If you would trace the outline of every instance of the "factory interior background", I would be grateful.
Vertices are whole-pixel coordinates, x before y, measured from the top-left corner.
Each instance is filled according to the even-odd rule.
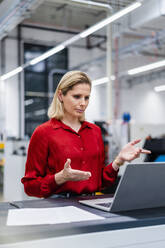
[[[101,127],[104,143],[107,163],[112,161],[123,145],[136,138],[141,138],[141,145],[150,149],[153,155],[149,157],[142,156],[136,161],[165,161],[165,116],[164,112],[165,98],[165,30],[164,24],[165,18],[165,0],[145,0],[141,1],[129,0],[101,0],[97,1],[75,0],[0,0],[0,7],[0,201],[24,200],[29,198],[24,193],[20,179],[24,174],[28,143],[35,128],[42,123],[48,120],[47,111],[60,78],[69,70],[79,70],[88,74],[92,81],[92,90],[90,103],[86,112],[86,120],[95,123]],[[126,14],[122,11],[138,2],[142,5]],[[110,16],[115,16],[116,20],[110,20]],[[117,13],[121,13],[122,17],[117,17]],[[122,167],[120,175],[124,172]]]

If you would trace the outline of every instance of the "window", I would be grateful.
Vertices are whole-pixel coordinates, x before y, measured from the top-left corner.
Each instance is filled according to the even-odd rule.
[[[24,83],[25,81],[24,92],[25,126],[25,135],[31,136],[35,128],[42,123],[48,120],[47,113],[48,107],[52,99],[53,94],[56,88],[59,81],[64,74],[68,68],[68,52],[67,48],[60,52],[37,64],[33,66],[30,66],[25,69],[24,76]],[[25,63],[34,58],[42,54],[52,48],[46,46],[33,44],[29,44],[25,43],[24,46],[24,61]]]

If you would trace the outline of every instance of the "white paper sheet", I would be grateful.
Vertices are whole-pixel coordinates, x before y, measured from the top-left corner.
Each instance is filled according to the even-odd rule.
[[[8,211],[7,225],[10,226],[17,225],[15,226],[24,225],[32,225],[51,224],[56,224],[74,222],[84,221],[95,220],[99,220],[104,219],[104,218],[81,209],[73,206],[64,206],[66,207],[46,208],[35,208],[13,209]]]

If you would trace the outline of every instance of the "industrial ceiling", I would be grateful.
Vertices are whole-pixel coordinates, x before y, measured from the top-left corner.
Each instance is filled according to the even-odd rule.
[[[84,3],[73,0],[15,0],[6,0],[1,2],[0,7],[0,38],[10,36],[10,32],[19,24],[28,26],[47,28],[65,31],[71,34],[75,34],[81,32],[85,29],[97,23],[107,17],[107,15],[111,15],[133,3],[136,0],[98,0],[92,1],[83,0]],[[144,56],[154,56],[160,58],[164,58],[165,54],[165,31],[164,27],[165,5],[165,0],[142,0],[142,6],[136,13],[128,15],[123,19],[116,21],[112,26],[112,38],[120,37],[119,50],[119,57],[123,58],[127,56],[140,54]],[[102,35],[103,39],[100,47],[104,50],[106,50],[106,29],[104,29],[96,33]],[[96,40],[101,38],[95,37],[92,41],[94,45],[87,48],[95,47],[96,44],[100,45],[100,41],[96,42]],[[97,4],[104,4],[104,6],[97,6]],[[96,5],[89,4],[91,2]]]

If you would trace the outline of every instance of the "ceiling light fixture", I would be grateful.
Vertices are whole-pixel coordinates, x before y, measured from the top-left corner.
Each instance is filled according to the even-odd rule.
[[[17,68],[1,76],[0,78],[2,81],[7,79],[15,75],[23,70],[23,67],[21,66]]]
[[[24,105],[26,106],[30,105],[34,103],[34,99],[29,99],[24,101]]]
[[[47,110],[43,109],[39,110],[34,111],[34,115],[37,116],[43,115],[47,113]]]
[[[63,42],[58,46],[57,46],[40,56],[34,59],[29,62],[30,65],[33,65],[45,59],[62,50],[66,47],[80,39],[86,37],[92,33],[98,30],[112,22],[121,17],[127,14],[137,8],[141,6],[141,2],[137,2],[127,7],[111,16],[107,18],[93,26],[67,40]]]
[[[80,39],[81,39],[80,34],[78,34],[69,39],[63,42],[62,41],[62,45],[66,47],[66,46],[70,46],[69,45],[74,43]]]
[[[154,87],[154,90],[157,92],[165,91],[165,85],[162,85]]]
[[[101,3],[97,2],[90,1],[80,0],[69,0],[72,2],[80,3],[90,5],[96,6],[103,7],[111,9],[113,8],[108,4]]]
[[[142,5],[141,2],[137,2],[133,4],[132,4],[129,6],[121,10],[109,17],[92,26],[84,31],[80,33],[80,35],[83,39],[84,38],[97,31],[107,25],[111,23],[125,15],[134,10]]]
[[[53,48],[39,56],[33,59],[27,63],[19,67],[12,71],[5,74],[0,77],[1,80],[4,80],[22,71],[22,70],[30,65],[34,65],[43,60],[62,50],[67,46],[68,46],[73,43],[82,38],[84,38],[100,29],[105,26],[109,24],[123,16],[129,13],[142,5],[141,2],[142,0],[139,1],[121,10],[113,15],[94,25],[69,39],[65,41]]]
[[[163,61],[160,61],[146,65],[142,66],[132,69],[128,70],[128,75],[133,75],[144,72],[155,69],[165,66],[165,60],[161,60]]]
[[[104,78],[95,79],[97,80],[92,80],[92,84],[93,86],[102,85],[100,84],[108,83],[109,82],[109,78],[107,77],[102,77]],[[115,76],[113,74],[110,78],[111,80],[115,80]]]
[[[35,58],[29,62],[30,65],[34,65],[37,64],[37,63],[42,61],[43,60],[44,60],[49,57],[56,53],[57,53],[65,48],[65,46],[61,44],[62,45],[59,45],[51,49],[47,52],[46,52],[42,55],[41,55],[36,58]]]

